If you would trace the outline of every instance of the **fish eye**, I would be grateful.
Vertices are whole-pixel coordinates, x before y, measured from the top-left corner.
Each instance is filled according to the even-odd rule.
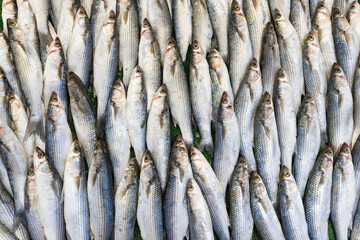
[[[189,185],[189,188],[187,188],[191,191],[194,189],[193,185]]]
[[[314,40],[314,36],[311,34],[309,34],[308,39],[308,40],[313,41]]]
[[[257,68],[257,61],[255,60],[254,59],[251,63],[251,67],[256,68]]]
[[[199,45],[197,41],[195,39],[194,44],[194,48],[195,50],[199,49]]]
[[[52,97],[52,101],[57,102],[58,101],[58,97],[55,95]]]
[[[146,163],[150,162],[150,159],[147,155],[144,160],[145,163],[146,161]]]
[[[11,19],[9,19],[8,24],[10,27],[14,27],[15,26],[15,22]]]
[[[328,150],[327,153],[329,156],[333,156],[331,155],[333,154],[331,150]]]
[[[11,95],[10,97],[10,101],[15,101],[15,99],[16,99],[14,95]]]
[[[238,3],[237,2],[234,6],[234,9],[237,11],[241,10],[240,9],[240,7]]]
[[[340,67],[336,67],[335,70],[336,73],[341,73],[341,71]]]
[[[80,12],[79,10],[80,15],[84,15],[85,14],[85,10],[82,8],[80,8]]]
[[[281,70],[279,73],[279,78],[284,78],[285,76],[284,72]]]
[[[38,158],[41,159],[45,156],[44,155],[42,151],[39,151],[37,155]]]
[[[79,153],[80,152],[80,148],[77,146],[75,146],[73,150],[75,154],[76,153]]]
[[[281,13],[277,12],[275,15],[275,19],[280,19],[282,17]]]
[[[325,7],[325,3],[323,2],[322,1],[319,5],[320,10],[321,9]]]
[[[115,13],[112,11],[111,11],[109,16],[109,20],[115,20]]]

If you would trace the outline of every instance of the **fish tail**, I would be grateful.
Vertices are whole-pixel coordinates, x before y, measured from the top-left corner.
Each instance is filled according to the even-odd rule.
[[[30,116],[30,118],[25,132],[24,139],[24,140],[28,138],[30,135],[34,134],[38,136],[42,139],[44,139],[44,134],[43,121],[41,115],[40,117],[36,116]]]
[[[211,156],[213,155],[214,147],[213,142],[211,138],[211,137],[209,138],[202,138],[201,140],[198,148],[200,152],[201,151],[206,150]]]

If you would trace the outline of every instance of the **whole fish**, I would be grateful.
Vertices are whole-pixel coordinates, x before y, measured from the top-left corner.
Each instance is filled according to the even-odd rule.
[[[92,8],[92,7],[94,0],[80,0],[80,6],[82,6],[85,10],[86,12],[88,17],[90,18],[91,16],[92,10],[91,12]]]
[[[273,207],[272,203],[268,195],[263,181],[260,176],[257,172],[253,171],[250,177],[250,201],[252,213],[254,217],[254,221],[257,231],[262,239],[285,239],[281,226],[280,222]]]
[[[294,178],[290,170],[286,165],[282,165],[280,174],[279,193],[279,200],[281,216],[283,227],[284,234],[287,239],[310,239],[308,234],[308,230],[306,221],[304,208],[301,195],[298,189]]]
[[[318,113],[314,98],[311,93],[307,93],[304,98],[303,103],[299,110],[297,118],[297,131],[296,148],[293,167],[294,177],[296,181],[301,197],[305,196],[304,195],[306,186],[310,172],[314,164],[320,148],[321,140],[320,125]]]
[[[130,158],[130,148],[131,146],[128,132],[126,126],[126,119],[125,115],[126,111],[126,95],[123,83],[118,78],[115,82],[111,92],[109,101],[107,107],[106,113],[105,130],[105,136],[114,175],[114,187],[117,188],[119,182],[123,175],[123,173]]]
[[[136,0],[118,0],[118,12],[116,24],[118,29],[119,37],[119,69],[123,69],[123,82],[125,86],[127,90],[131,76],[133,70],[137,64],[138,60],[139,40],[139,32],[138,15],[136,3]]]
[[[233,0],[231,8],[231,13],[229,22],[229,35],[228,39],[229,49],[229,71],[233,92],[236,98],[239,91],[240,86],[246,75],[248,68],[253,56],[252,46],[249,33],[248,26],[245,16],[238,1],[237,0]]]
[[[226,209],[226,205],[224,197],[225,196],[226,188],[222,188],[221,184],[217,178],[209,163],[198,149],[192,147],[190,154],[191,161],[194,177],[197,183],[200,188],[209,209],[213,227],[216,234],[219,239],[230,239],[229,225],[230,227],[229,217]]]
[[[64,1],[50,0],[50,4],[51,8],[50,13],[50,19],[51,19],[53,24],[57,27],[58,24],[57,24],[60,18],[61,18],[62,2]]]
[[[154,95],[157,90],[161,84],[161,79],[162,75],[161,70],[161,58],[159,45],[154,34],[151,26],[147,19],[145,18],[142,24],[140,40],[139,47],[139,65],[142,71],[142,75],[146,91],[147,105],[147,112],[149,112]]]
[[[142,157],[146,150],[146,123],[147,117],[146,92],[142,75],[141,67],[137,66],[133,70],[128,87],[127,96],[125,115],[126,120],[126,124],[131,144],[133,146],[136,158],[138,161],[139,166]]]
[[[133,239],[134,235],[137,209],[138,197],[137,195],[139,186],[139,167],[135,158],[130,159],[128,164],[121,179],[115,195],[115,216],[114,231],[115,239],[123,239],[127,240]]]
[[[262,78],[263,92],[268,92],[272,94],[274,92],[273,89],[275,82],[276,73],[281,68],[280,62],[279,47],[275,30],[273,24],[269,21],[266,26],[264,38],[263,42],[262,55],[260,66]]]
[[[167,239],[184,239],[185,236],[188,235],[189,219],[187,208],[186,195],[186,188],[188,180],[193,177],[189,156],[184,141],[180,135],[176,137],[176,138],[173,144],[171,152],[171,157],[169,161],[169,176],[164,195],[164,223]]]
[[[68,90],[70,99],[70,103],[71,113],[75,128],[76,134],[84,156],[89,167],[91,162],[92,156],[94,152],[97,139],[96,128],[96,119],[94,111],[86,90],[83,84],[78,76],[74,73],[70,72],[67,78]]]
[[[310,8],[308,0],[293,0],[291,4],[291,6],[290,21],[296,30],[298,34],[301,45],[303,46],[304,40],[305,40],[307,35],[311,28],[310,10],[308,9]]]
[[[330,214],[331,192],[332,177],[333,163],[333,151],[332,147],[326,147],[321,154],[317,159],[313,168],[309,176],[309,178],[304,199],[305,214],[308,227],[309,235],[311,239],[328,239],[328,221]]]
[[[91,28],[88,16],[84,8],[80,7],[76,15],[74,25],[69,44],[67,50],[66,56],[67,64],[69,73],[71,71],[78,75],[81,80],[86,87],[89,81],[92,64],[93,48],[93,41],[91,32]]]
[[[346,77],[344,72],[338,63],[334,63],[332,70],[331,77],[329,81],[327,96],[328,105],[327,108],[327,119],[329,139],[330,144],[334,147],[334,153],[338,153],[343,143],[347,142],[351,143],[354,124],[353,117],[353,100],[350,88]]]
[[[65,55],[67,53],[67,49],[70,42],[76,14],[77,10],[77,1],[75,0],[63,0],[61,6],[61,10],[58,21],[56,31],[57,29],[57,34],[61,41],[64,51]]]
[[[192,38],[197,40],[204,50],[204,52],[208,52],[209,48],[210,50],[212,35],[213,37],[213,30],[209,14],[206,3],[206,0],[191,0],[192,10]]]
[[[97,129],[100,133],[103,129],[105,122],[105,117],[106,107],[109,97],[111,88],[116,80],[118,71],[118,62],[119,58],[118,53],[118,44],[119,46],[118,34],[115,28],[115,12],[111,10],[109,14],[108,14],[99,34],[98,43],[95,48],[94,55],[93,69],[94,75],[94,93],[97,97],[98,102],[97,107]]]
[[[212,227],[212,223],[209,210],[206,202],[198,185],[194,179],[190,178],[187,183],[186,189],[186,193],[187,203],[189,215],[189,221],[190,239],[194,239],[213,240],[214,238]]]
[[[276,122],[279,138],[279,145],[281,154],[280,161],[281,159],[281,164],[286,166],[291,172],[292,166],[293,155],[295,151],[296,145],[296,137],[297,131],[296,118],[296,114],[293,103],[292,94],[292,90],[285,71],[282,68],[278,71],[275,86],[274,95],[274,106]]]
[[[256,163],[254,154],[253,150],[254,132],[254,121],[256,109],[261,98],[262,90],[262,78],[259,65],[256,59],[253,59],[248,68],[248,72],[240,86],[238,94],[236,98],[234,107],[237,118],[239,128],[240,140],[240,154],[244,156],[246,160],[250,172],[256,169]]]
[[[230,187],[230,202],[231,200],[230,209],[230,220],[232,232],[232,239],[252,239],[253,227],[253,219],[251,211],[250,200],[249,174],[247,166],[245,156],[240,156],[237,164],[234,171]]]
[[[360,61],[358,61],[356,72],[354,80],[354,86],[352,91],[353,97],[353,102],[354,106],[353,107],[354,127],[351,144],[350,146],[353,148],[355,144],[355,143],[358,138],[360,134]]]
[[[310,15],[311,19],[314,19],[314,15],[316,15],[316,12],[320,5],[324,4],[324,5],[329,13],[332,10],[333,6],[333,4],[334,0],[311,0],[309,1],[310,5]]]
[[[177,49],[177,45],[175,39],[171,37],[168,41],[167,48],[165,55],[164,65],[163,72],[163,83],[167,84],[167,88],[169,99],[169,104],[171,111],[172,119],[174,124],[179,126],[184,140],[188,148],[193,145],[193,136],[191,122],[191,109],[189,93],[185,70],[184,65],[182,61],[179,53]]]
[[[211,79],[209,71],[209,67],[204,50],[197,40],[194,40],[191,51],[190,66],[189,88],[190,94],[191,104],[193,112],[197,127],[200,133],[201,140],[198,148],[201,152],[204,149],[212,155],[214,148],[211,132],[212,110],[212,98]]]
[[[156,166],[160,181],[162,191],[164,192],[166,188],[166,184],[168,176],[168,165],[171,146],[170,131],[170,115],[168,101],[167,96],[168,96],[166,84],[162,84],[157,91],[154,96],[147,120],[146,141],[147,147],[152,156],[154,162]]]
[[[62,198],[62,189],[63,185],[60,177],[53,165],[49,162],[47,157],[43,151],[39,147],[35,146],[33,157],[35,175],[36,189],[36,193],[35,206],[39,215],[44,230],[45,238],[48,239],[65,239],[65,232],[64,209]]]
[[[268,193],[269,198],[275,210],[278,211],[278,188],[280,169],[280,161],[281,153],[279,145],[279,140],[274,108],[270,93],[265,92],[262,97],[257,107],[256,111],[254,129],[254,136],[255,154],[258,171],[263,180]]]
[[[350,6],[349,11],[348,10],[347,16],[349,23],[353,28],[358,37],[359,39],[360,37],[360,28],[358,24],[356,24],[360,19],[360,5],[357,1],[353,1]]]
[[[6,124],[10,126],[10,121],[8,112],[7,101],[10,90],[8,86],[6,77],[0,67],[0,117]]]
[[[87,179],[86,162],[84,158],[82,157],[79,143],[75,140],[68,148],[66,155],[63,188],[64,210],[64,217],[66,225],[66,230],[68,238],[73,239],[90,239],[90,229],[89,208],[87,192]]]
[[[141,169],[140,174],[139,185],[137,209],[137,220],[140,230],[142,239],[147,240],[158,240],[165,239],[165,235],[163,219],[162,191],[161,189],[160,178],[157,169],[149,151],[146,151],[142,159]]]
[[[346,143],[344,143],[341,148],[334,165],[334,168],[331,192],[331,220],[334,227],[335,234],[337,239],[348,239],[348,234],[349,230],[352,226],[353,210],[351,206],[354,206],[356,196],[355,187],[355,178],[354,167],[352,161],[350,149],[349,145]]]
[[[19,26],[24,32],[28,38],[32,43],[38,54],[40,53],[39,50],[40,48],[39,43],[39,38],[35,16],[31,6],[28,0],[23,0],[18,6],[18,15],[17,17]]]
[[[347,13],[353,0],[334,0],[333,4],[333,8],[338,8],[341,12],[345,14],[346,13]]]
[[[275,10],[275,25],[277,33],[278,39],[280,56],[281,66],[287,74],[292,90],[294,107],[296,112],[297,112],[301,103],[301,96],[304,92],[304,82],[302,62],[302,58],[301,45],[297,32],[290,22],[289,20],[285,19],[283,15],[279,10]]]
[[[6,36],[8,36],[8,30],[7,23],[7,19],[12,19],[10,20],[16,21],[18,12],[18,7],[16,3],[16,0],[4,0],[3,2],[2,0],[1,17],[2,15],[3,30]]]

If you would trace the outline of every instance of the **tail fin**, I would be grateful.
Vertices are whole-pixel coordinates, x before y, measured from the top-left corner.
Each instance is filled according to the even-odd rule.
[[[44,139],[44,133],[43,120],[41,116],[40,117],[34,116],[30,116],[30,118],[25,132],[24,139],[24,140],[28,138],[30,135],[34,134],[38,136],[42,139]]]
[[[202,138],[198,147],[199,151],[203,151],[205,149],[212,157],[213,155],[214,147],[213,142],[211,138],[211,137],[208,139],[206,139]]]
[[[25,213],[25,209],[20,209],[22,210],[16,210],[15,215],[14,213],[13,228],[13,232],[15,232],[15,231],[20,225],[21,224],[26,227],[27,227],[27,225]]]

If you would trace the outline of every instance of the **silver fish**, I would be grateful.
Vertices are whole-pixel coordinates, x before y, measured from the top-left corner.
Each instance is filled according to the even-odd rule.
[[[204,52],[206,52],[210,49],[211,41],[213,34],[213,29],[211,23],[209,14],[205,0],[191,0],[192,8],[192,35],[193,39],[197,39],[200,45],[203,46]]]
[[[353,208],[353,217],[356,217],[354,216],[355,212],[358,216],[359,212],[358,210],[357,212],[360,195],[359,188],[360,190],[360,138],[358,138],[355,143],[351,152],[355,175],[355,194],[356,192],[355,202]],[[355,223],[355,218],[354,220],[354,225]]]
[[[354,128],[352,136],[351,147],[354,147],[355,143],[358,138],[360,134],[360,60],[357,65],[354,81],[354,86],[352,91],[353,97],[353,105],[354,103],[353,110],[354,124]]]
[[[358,23],[360,20],[360,5],[357,1],[353,1],[350,6],[349,10],[347,14],[347,16],[349,23],[353,28],[358,37],[359,39],[360,37],[360,28],[358,24],[355,23]]]
[[[5,161],[1,155],[0,156],[0,181],[4,186],[7,192],[13,197],[13,194],[11,186],[10,181],[6,167],[6,165]]]
[[[357,208],[356,213],[353,219],[353,221],[351,233],[350,239],[352,240],[356,240],[360,239],[360,208],[358,206],[359,204],[356,205]]]
[[[9,117],[10,117],[7,110],[7,101],[9,93],[9,88],[7,82],[7,80],[3,72],[0,67],[0,117],[6,124],[10,126],[10,121]]]
[[[40,48],[39,43],[40,45],[35,15],[30,4],[28,0],[23,0],[18,6],[18,23],[20,27],[24,32],[32,43],[34,47],[38,53],[39,54]]]
[[[305,40],[307,35],[311,28],[310,10],[309,1],[307,0],[293,0],[291,4],[291,6],[290,21],[296,30],[298,34],[300,42],[303,46],[304,40]]]
[[[10,20],[16,21],[18,12],[17,5],[15,0],[3,0],[2,3],[1,13],[3,26],[3,30],[6,36],[8,36],[8,30],[7,23],[7,19],[12,19]]]
[[[63,0],[61,6],[61,13],[60,13],[58,21],[56,31],[57,29],[57,34],[61,41],[64,51],[65,55],[66,54],[68,45],[69,45],[73,28],[76,14],[77,10],[77,1],[75,0]]]

